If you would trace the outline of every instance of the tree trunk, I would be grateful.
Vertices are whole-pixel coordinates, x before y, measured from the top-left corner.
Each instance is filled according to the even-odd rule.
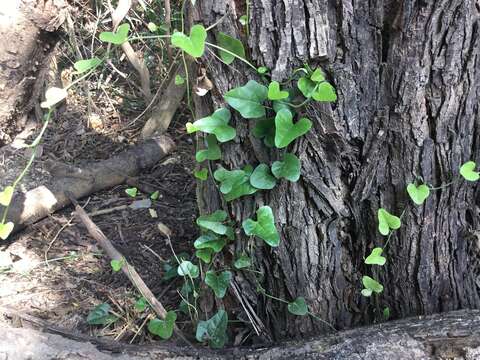
[[[476,0],[403,1],[250,0],[249,37],[242,30],[238,18],[245,14],[244,1],[197,0],[194,18],[208,27],[227,15],[212,32],[221,31],[244,40],[248,45],[251,61],[272,69],[272,79],[280,81],[288,78],[295,68],[305,63],[322,68],[339,95],[335,104],[311,104],[305,113],[313,122],[312,130],[288,148],[302,160],[302,175],[297,183],[281,181],[272,191],[261,191],[226,204],[221,202],[217,188],[211,179],[199,187],[199,203],[202,213],[224,207],[240,227],[242,220],[252,216],[260,204],[268,205],[273,209],[281,240],[279,247],[272,249],[256,240],[254,268],[264,274],[259,281],[269,294],[288,300],[304,296],[312,312],[339,329],[370,323],[381,318],[381,309],[387,305],[395,318],[480,306],[478,249],[480,242],[476,230],[480,221],[477,205],[478,185],[458,180],[449,187],[433,192],[423,206],[412,206],[405,189],[407,184],[419,178],[435,187],[447,183],[458,174],[459,165],[470,159],[479,161],[480,38],[479,33],[480,6]],[[256,292],[257,281],[249,271],[235,276],[243,297],[250,302],[274,339],[330,330],[323,323],[311,318],[291,316],[283,303],[272,301]],[[228,169],[239,169],[247,164],[270,163],[279,158],[278,150],[269,150],[249,134],[254,122],[234,114],[232,120],[237,129],[237,140],[222,145],[222,165]],[[208,96],[196,99],[197,119],[226,104],[221,96],[230,89],[244,84],[257,75],[238,61],[233,68],[219,64],[218,60],[208,55],[204,64],[216,88]],[[405,208],[401,229],[393,235],[386,250],[387,264],[374,272],[362,262],[374,246],[383,246],[386,240],[377,230],[377,211],[381,206],[399,216]],[[374,276],[386,286],[382,295],[366,299],[360,295],[362,275]],[[235,244],[236,251],[246,248],[247,240],[241,231]]]

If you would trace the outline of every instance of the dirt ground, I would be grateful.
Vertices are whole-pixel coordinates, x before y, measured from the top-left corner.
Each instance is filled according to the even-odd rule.
[[[139,295],[122,273],[113,273],[107,258],[103,255],[85,229],[72,215],[72,206],[33,225],[0,245],[0,307],[9,307],[45,320],[54,325],[89,335],[106,336],[124,342],[142,343],[155,341],[144,327],[152,311],[137,312],[133,306]],[[180,280],[163,280],[164,265],[172,260],[172,252],[156,225],[161,222],[173,231],[172,244],[177,253],[192,251],[192,244],[197,235],[196,226],[195,179],[192,174],[195,165],[192,139],[185,132],[185,123],[192,120],[185,104],[178,112],[167,133],[176,143],[177,149],[150,170],[138,176],[133,184],[141,190],[134,200],[126,194],[127,184],[82,199],[80,203],[117,248],[136,269],[149,287],[167,309],[177,309],[180,299],[176,289],[181,285]],[[22,190],[26,190],[49,179],[49,175],[44,166],[47,159],[75,165],[107,158],[140,141],[139,134],[147,116],[141,114],[147,105],[136,85],[138,80],[134,71],[119,51],[115,66],[118,72],[108,68],[103,69],[71,90],[66,103],[59,108],[45,136],[40,155]],[[52,69],[51,81],[68,82],[77,49],[87,56],[92,34],[110,26],[107,13],[81,10],[82,2],[78,2],[74,30],[63,34]],[[136,50],[146,58],[152,75],[152,90],[156,92],[165,74],[165,65],[153,43],[136,44]],[[2,185],[17,175],[13,162],[21,168],[25,161],[25,148],[4,151],[0,171]],[[92,307],[104,302],[108,302],[120,320],[109,326],[89,326],[85,320]],[[118,206],[129,205],[135,200],[147,199],[153,191],[159,191],[159,199],[151,202],[158,217],[153,218],[148,208],[115,210]],[[17,317],[4,315],[2,321],[13,323],[20,321]],[[149,14],[143,14],[142,21],[147,21]],[[176,323],[181,327],[183,318]],[[94,214],[105,210],[106,214]]]

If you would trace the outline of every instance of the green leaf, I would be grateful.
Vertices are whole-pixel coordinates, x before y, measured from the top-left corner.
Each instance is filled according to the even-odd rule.
[[[365,297],[370,297],[372,294],[373,293],[372,290],[368,289],[362,289],[361,294]]]
[[[167,281],[172,279],[176,277],[178,274],[177,270],[178,267],[174,265],[171,264],[173,263],[164,263],[163,266],[164,271],[163,280]]]
[[[45,97],[45,101],[39,105],[43,108],[51,108],[55,105],[60,102],[68,96],[68,94],[66,90],[62,88],[55,87],[51,87],[46,90]]]
[[[223,348],[227,340],[227,336],[226,332],[228,323],[228,317],[227,313],[223,310],[219,310],[213,317],[206,321],[199,321],[196,332],[196,339],[200,342],[208,341],[209,346],[216,349]]]
[[[373,292],[377,293],[381,293],[383,290],[383,286],[378,282],[372,278],[368,276],[363,276],[362,279],[363,286],[366,288],[362,291],[362,295],[369,297]],[[364,293],[364,290],[368,290],[366,291]],[[366,294],[370,293],[369,294],[369,295]]]
[[[337,100],[337,96],[335,90],[335,89],[332,85],[327,82],[323,82],[319,84],[318,83],[316,90],[312,93],[312,97],[315,101],[324,102],[333,102]]]
[[[178,267],[177,271],[178,275],[183,276],[188,276],[192,278],[197,278],[199,275],[199,269],[197,265],[195,265],[189,261],[182,261]]]
[[[230,201],[238,198],[245,195],[249,195],[254,193],[258,190],[251,185],[249,180],[251,173],[244,170],[235,170],[229,171],[223,168],[218,168],[214,173],[214,178],[221,183],[220,190],[225,196],[225,201]]]
[[[389,307],[385,307],[383,310],[383,316],[387,321],[390,317],[390,309]]]
[[[275,121],[275,126],[276,130],[275,135],[275,146],[278,148],[283,148],[289,145],[292,141],[308,132],[312,126],[312,122],[306,118],[301,118],[298,122],[294,124],[292,120],[293,116],[289,110],[283,109],[276,114]]]
[[[148,305],[148,303],[145,297],[142,296],[135,302],[134,307],[136,311],[141,312],[145,311]]]
[[[225,49],[241,58],[245,59],[245,52],[244,47],[241,41],[230,36],[222,32],[218,32],[216,35],[217,45]],[[235,59],[233,55],[221,50],[220,49],[219,54],[222,60],[227,64],[231,64]]]
[[[168,311],[166,315],[164,320],[157,319],[153,319],[149,321],[148,328],[149,332],[160,337],[165,340],[170,338],[172,336],[176,319],[177,319],[177,314],[173,311]]]
[[[234,262],[234,266],[236,269],[240,269],[248,267],[251,265],[251,261],[249,257],[245,255],[242,255]]]
[[[223,238],[218,236],[213,233],[208,233],[203,235],[202,235],[198,238],[195,240],[194,245],[195,249],[204,249],[209,248],[213,250],[213,251],[217,253],[221,251],[226,244],[226,240]]]
[[[206,133],[210,133],[215,135],[218,141],[225,142],[233,139],[236,135],[236,130],[232,127],[228,125],[231,117],[231,114],[229,110],[225,108],[221,108],[216,110],[213,114],[207,117],[198,120],[193,123],[186,123],[187,133],[193,133],[197,131],[201,131]]]
[[[241,25],[246,26],[248,23],[248,19],[247,15],[242,15],[239,19],[239,23],[240,21]]]
[[[217,160],[221,158],[221,150],[217,143],[215,135],[211,134],[206,137],[206,148],[198,151],[196,154],[196,161],[198,162],[202,162],[206,160]]]
[[[11,203],[11,200],[13,196],[14,190],[13,186],[6,186],[2,192],[0,192],[0,205],[7,206]]]
[[[251,79],[247,84],[242,87],[235,88],[227,92],[224,97],[227,103],[241,114],[241,116],[247,119],[265,117],[266,111],[262,103],[266,100],[268,91],[266,87]]]
[[[395,230],[399,229],[401,225],[401,221],[399,217],[396,216],[391,214],[383,208],[378,209],[378,223],[379,221],[378,228],[380,233],[385,236],[389,234],[390,230]]]
[[[301,91],[305,98],[309,98],[313,95],[316,85],[316,83],[309,79],[305,77],[302,77],[298,80],[297,85],[298,89]]]
[[[386,258],[382,256],[381,255],[383,251],[383,249],[379,247],[375,247],[372,251],[370,255],[366,258],[364,262],[369,265],[374,265],[372,264],[383,266],[386,262]]]
[[[125,191],[125,193],[131,197],[136,197],[137,193],[138,193],[138,189],[135,187],[131,187],[133,188],[127,188]]]
[[[202,181],[203,181],[207,180],[208,176],[208,169],[206,168],[202,168],[202,169],[194,171],[194,176],[198,179]]]
[[[286,91],[281,91],[280,89],[280,85],[277,81],[273,81],[269,84],[268,88],[268,92],[267,95],[269,100],[280,100],[285,99],[289,97],[289,93]]]
[[[120,271],[125,263],[125,259],[123,257],[121,260],[117,260],[115,259],[111,260],[110,264],[112,268],[113,271],[116,272]]]
[[[213,251],[211,248],[207,248],[203,249],[197,250],[196,249],[195,256],[203,261],[208,264],[209,263],[211,262]]]
[[[108,303],[102,303],[91,310],[87,317],[87,323],[90,325],[108,325],[118,320],[117,316],[110,314],[111,308]]]
[[[158,190],[154,192],[150,195],[150,199],[153,200],[157,200],[159,198],[160,194]]]
[[[280,238],[274,223],[274,218],[272,210],[269,206],[262,206],[256,211],[257,217],[257,222],[250,219],[245,220],[242,224],[243,229],[248,236],[254,235],[264,240],[269,246],[274,247],[279,245]]]
[[[229,271],[224,271],[218,275],[212,270],[206,272],[205,279],[205,283],[214,291],[216,298],[223,298],[225,295],[229,285],[232,278],[232,273]]]
[[[287,307],[289,312],[294,315],[303,316],[307,314],[308,314],[308,308],[305,299],[302,297],[298,297],[292,302],[288,303]]]
[[[428,186],[424,184],[422,184],[417,187],[414,183],[410,183],[407,187],[407,192],[412,200],[416,205],[422,205],[426,199],[427,199],[430,193],[430,190]]]
[[[190,37],[181,32],[174,32],[171,37],[171,41],[172,45],[181,49],[190,55],[195,58],[201,57],[203,55],[205,47],[205,42],[207,35],[205,28],[201,24],[193,25],[190,31]]]
[[[257,68],[257,72],[260,74],[264,74],[268,72],[270,70],[266,67],[264,66],[259,67]]]
[[[130,26],[128,23],[124,23],[118,27],[116,32],[104,32],[100,33],[100,37],[99,37],[101,41],[117,45],[120,45],[127,41],[130,28]]]
[[[175,85],[182,85],[186,82],[185,81],[184,77],[178,74],[175,77]]]
[[[322,70],[320,69],[316,69],[312,74],[310,77],[311,80],[318,83],[325,81],[325,76]]]
[[[213,232],[217,234],[224,235],[227,233],[228,227],[222,223],[227,219],[227,213],[222,210],[218,210],[213,213],[208,215],[203,215],[198,217],[196,221],[197,225],[207,230],[211,230]]]
[[[74,65],[73,65],[75,69],[77,74],[80,74],[88,71],[96,67],[101,63],[102,63],[102,60],[97,57],[95,57],[90,59],[80,60],[74,63]]]
[[[290,181],[295,182],[300,178],[300,173],[301,165],[300,161],[296,155],[290,153],[286,153],[284,156],[283,161],[275,161],[272,165],[271,170],[273,174],[277,179],[284,178]]]
[[[276,186],[276,181],[275,177],[271,174],[269,166],[265,164],[259,164],[252,173],[250,177],[250,184],[255,187],[259,189],[272,189]]]
[[[8,222],[6,223],[0,223],[0,237],[2,240],[6,240],[13,230],[14,228],[14,223],[12,222]]]
[[[264,144],[269,147],[274,147],[275,129],[275,125],[274,118],[266,118],[264,119],[260,119],[256,121],[255,126],[252,131],[253,136],[259,139],[264,139]]]
[[[468,181],[473,181],[471,182],[477,181],[480,177],[480,173],[475,171],[474,170],[477,164],[473,161],[469,161],[465,163],[460,167],[460,172],[461,176],[465,178]]]

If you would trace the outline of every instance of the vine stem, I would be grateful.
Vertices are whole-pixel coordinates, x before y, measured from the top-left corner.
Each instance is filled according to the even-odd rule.
[[[428,188],[432,191],[434,191],[446,188],[450,186],[456,182],[457,180],[458,182],[458,178],[459,177],[455,178],[449,182],[445,184],[438,187],[430,187]]]
[[[257,71],[257,68],[255,66],[245,59],[230,51],[224,48],[208,42],[205,42],[205,44],[209,46],[225,52],[231,55],[240,60],[256,71]]]

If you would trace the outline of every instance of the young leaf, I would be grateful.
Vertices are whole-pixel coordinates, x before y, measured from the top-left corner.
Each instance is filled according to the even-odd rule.
[[[316,83],[309,79],[305,77],[302,77],[298,80],[297,85],[298,89],[301,91],[304,96],[304,97],[308,98],[312,97],[313,94],[316,86]]]
[[[269,84],[268,88],[268,92],[267,95],[269,100],[280,100],[285,99],[289,97],[289,93],[286,91],[281,91],[280,89],[280,85],[277,81],[273,81]]]
[[[0,237],[2,240],[6,240],[13,230],[14,228],[14,223],[12,222],[8,222],[6,223],[0,223]]]
[[[125,193],[131,197],[135,198],[138,192],[138,189],[135,187],[131,187],[133,188],[127,188],[125,191]]]
[[[239,22],[242,24],[240,25],[246,26],[248,22],[248,17],[246,15],[242,15],[239,19]]]
[[[227,218],[227,213],[222,210],[218,210],[213,213],[209,215],[203,215],[198,217],[196,221],[197,225],[207,230],[211,230],[213,232],[217,234],[223,235],[227,234],[228,226],[222,224]]]
[[[234,266],[236,269],[240,269],[248,267],[251,265],[251,261],[249,257],[245,255],[242,255],[234,262]]]
[[[164,320],[157,319],[153,319],[149,321],[148,328],[149,332],[160,337],[165,340],[170,338],[172,336],[175,323],[177,316],[174,311],[169,311],[166,315]]]
[[[196,250],[195,255],[195,256],[203,261],[208,264],[209,262],[210,264],[213,253],[213,250],[209,248],[205,248],[205,249]]]
[[[401,221],[399,217],[396,216],[391,214],[383,208],[378,209],[378,223],[379,221],[378,228],[380,233],[385,236],[389,234],[390,230],[395,230],[399,229],[401,225]]]
[[[13,196],[14,189],[12,186],[8,186],[1,192],[0,193],[0,205],[7,206],[9,205]]]
[[[216,35],[217,45],[225,49],[241,58],[245,58],[245,52],[244,47],[241,41],[230,36],[222,32],[218,32]],[[222,60],[227,64],[231,64],[235,60],[235,56],[224,51],[220,50],[219,54]]]
[[[66,90],[62,88],[55,87],[51,87],[49,88],[48,88],[45,94],[45,101],[39,105],[43,108],[50,108],[60,102],[68,96],[68,94]]]
[[[268,91],[266,87],[251,79],[247,84],[242,87],[235,88],[227,92],[224,97],[227,103],[241,114],[245,119],[265,117],[266,111],[262,103],[266,100]]]
[[[373,292],[377,293],[381,293],[383,290],[383,286],[378,282],[372,278],[368,276],[363,276],[362,279],[363,286],[366,288],[362,290],[362,295],[369,297]],[[366,290],[368,291],[363,291]]]
[[[108,325],[114,322],[119,319],[114,315],[110,314],[111,308],[108,303],[102,303],[91,310],[87,317],[87,323],[90,325]]]
[[[274,247],[279,245],[280,238],[274,223],[274,218],[272,210],[269,206],[262,206],[256,211],[257,217],[257,222],[250,219],[245,220],[242,224],[243,229],[248,236],[254,235],[264,240],[269,246]]]
[[[225,201],[230,201],[238,198],[245,195],[249,195],[254,193],[258,190],[251,185],[249,180],[251,173],[244,170],[235,170],[229,171],[223,168],[218,168],[214,173],[214,178],[221,183],[220,190],[225,196]]]
[[[316,90],[312,93],[312,97],[315,101],[324,102],[333,102],[337,100],[337,96],[335,90],[335,89],[332,85],[327,82],[323,82],[319,84],[318,83]]]
[[[123,259],[119,260],[113,259],[110,263],[111,266],[113,271],[116,272],[120,271],[125,263],[125,260]]]
[[[283,161],[275,161],[272,165],[271,170],[273,174],[277,179],[284,178],[290,181],[295,182],[300,178],[300,172],[301,164],[299,159],[295,155],[287,152],[284,156]]]
[[[422,205],[426,199],[427,199],[430,193],[430,190],[428,186],[424,184],[422,184],[417,187],[414,183],[410,183],[407,187],[407,192],[412,200],[416,205]]]
[[[204,249],[209,248],[213,250],[213,251],[217,253],[221,251],[226,244],[226,240],[224,238],[220,237],[219,237],[213,233],[208,233],[201,236],[195,240],[194,245],[195,249]]]
[[[265,164],[259,164],[252,173],[250,177],[250,184],[256,188],[261,189],[272,189],[276,186],[276,181],[275,177],[271,175],[270,168]]]
[[[262,66],[258,68],[257,67],[257,72],[260,74],[264,74],[268,72],[269,69],[267,67],[263,66]]]
[[[370,255],[366,258],[364,262],[369,265],[374,265],[372,264],[383,266],[386,262],[386,258],[381,255],[383,251],[383,249],[379,247],[375,247],[372,251]]]
[[[253,136],[259,139],[264,139],[264,144],[268,147],[274,147],[275,129],[275,125],[274,118],[266,118],[264,119],[260,119],[256,121],[255,126],[252,131]]]
[[[217,143],[215,135],[211,134],[206,137],[206,148],[198,151],[196,154],[196,161],[198,162],[202,162],[206,160],[217,160],[221,158],[221,150]]]
[[[158,190],[154,192],[150,195],[150,199],[153,200],[157,200],[159,198],[160,194]]]
[[[305,299],[302,297],[298,297],[292,302],[288,303],[287,309],[291,314],[301,316],[308,314],[308,308]]]
[[[205,46],[205,42],[207,35],[205,28],[201,25],[198,24],[193,26],[190,31],[190,37],[181,32],[174,32],[171,37],[171,41],[172,45],[181,49],[190,55],[195,58],[201,57],[203,55]]]
[[[192,278],[197,278],[199,275],[199,269],[197,265],[195,265],[189,261],[182,261],[178,267],[177,270],[178,275],[183,276],[188,276]]]
[[[135,302],[134,307],[136,311],[141,312],[142,312],[147,308],[148,304],[148,303],[145,297],[142,296]]]
[[[198,120],[193,123],[186,123],[187,133],[193,133],[197,131],[201,131],[207,133],[214,134],[219,142],[225,142],[233,139],[236,135],[236,130],[230,126],[228,124],[231,118],[231,114],[229,110],[225,108],[221,108],[216,110],[213,114],[207,117]]]
[[[228,317],[227,313],[223,310],[219,310],[213,317],[206,321],[199,321],[196,332],[196,339],[200,342],[208,341],[209,346],[216,349],[223,348],[227,340],[227,336],[226,332],[228,323]]]
[[[301,118],[298,122],[294,124],[292,120],[293,116],[289,110],[283,109],[276,114],[275,121],[275,126],[276,130],[275,135],[275,146],[278,148],[283,148],[289,145],[292,141],[308,132],[312,126],[312,122],[306,118]]]
[[[229,285],[232,278],[232,273],[229,271],[224,271],[218,275],[212,270],[206,272],[205,279],[205,283],[214,291],[216,298],[223,298],[225,295]]]
[[[194,176],[198,179],[202,181],[203,181],[207,180],[208,176],[208,169],[206,168],[202,168],[202,169],[194,171]]]
[[[322,70],[320,69],[316,69],[312,74],[310,77],[311,80],[318,83],[325,81],[325,76]]]
[[[461,176],[465,178],[468,181],[473,181],[471,182],[477,181],[480,177],[480,173],[475,171],[474,170],[477,164],[473,161],[469,161],[465,163],[460,167],[460,172]]]
[[[125,42],[126,42],[128,38],[128,34],[130,29],[130,25],[128,23],[124,23],[118,27],[116,32],[102,32],[99,37],[101,41],[117,45],[121,45]]]
[[[185,79],[180,75],[178,73],[175,77],[175,85],[183,85],[185,83]]]
[[[80,60],[74,63],[74,65],[73,65],[75,69],[77,74],[80,74],[88,71],[98,66],[102,61],[102,60],[97,57],[95,57],[90,59]]]

